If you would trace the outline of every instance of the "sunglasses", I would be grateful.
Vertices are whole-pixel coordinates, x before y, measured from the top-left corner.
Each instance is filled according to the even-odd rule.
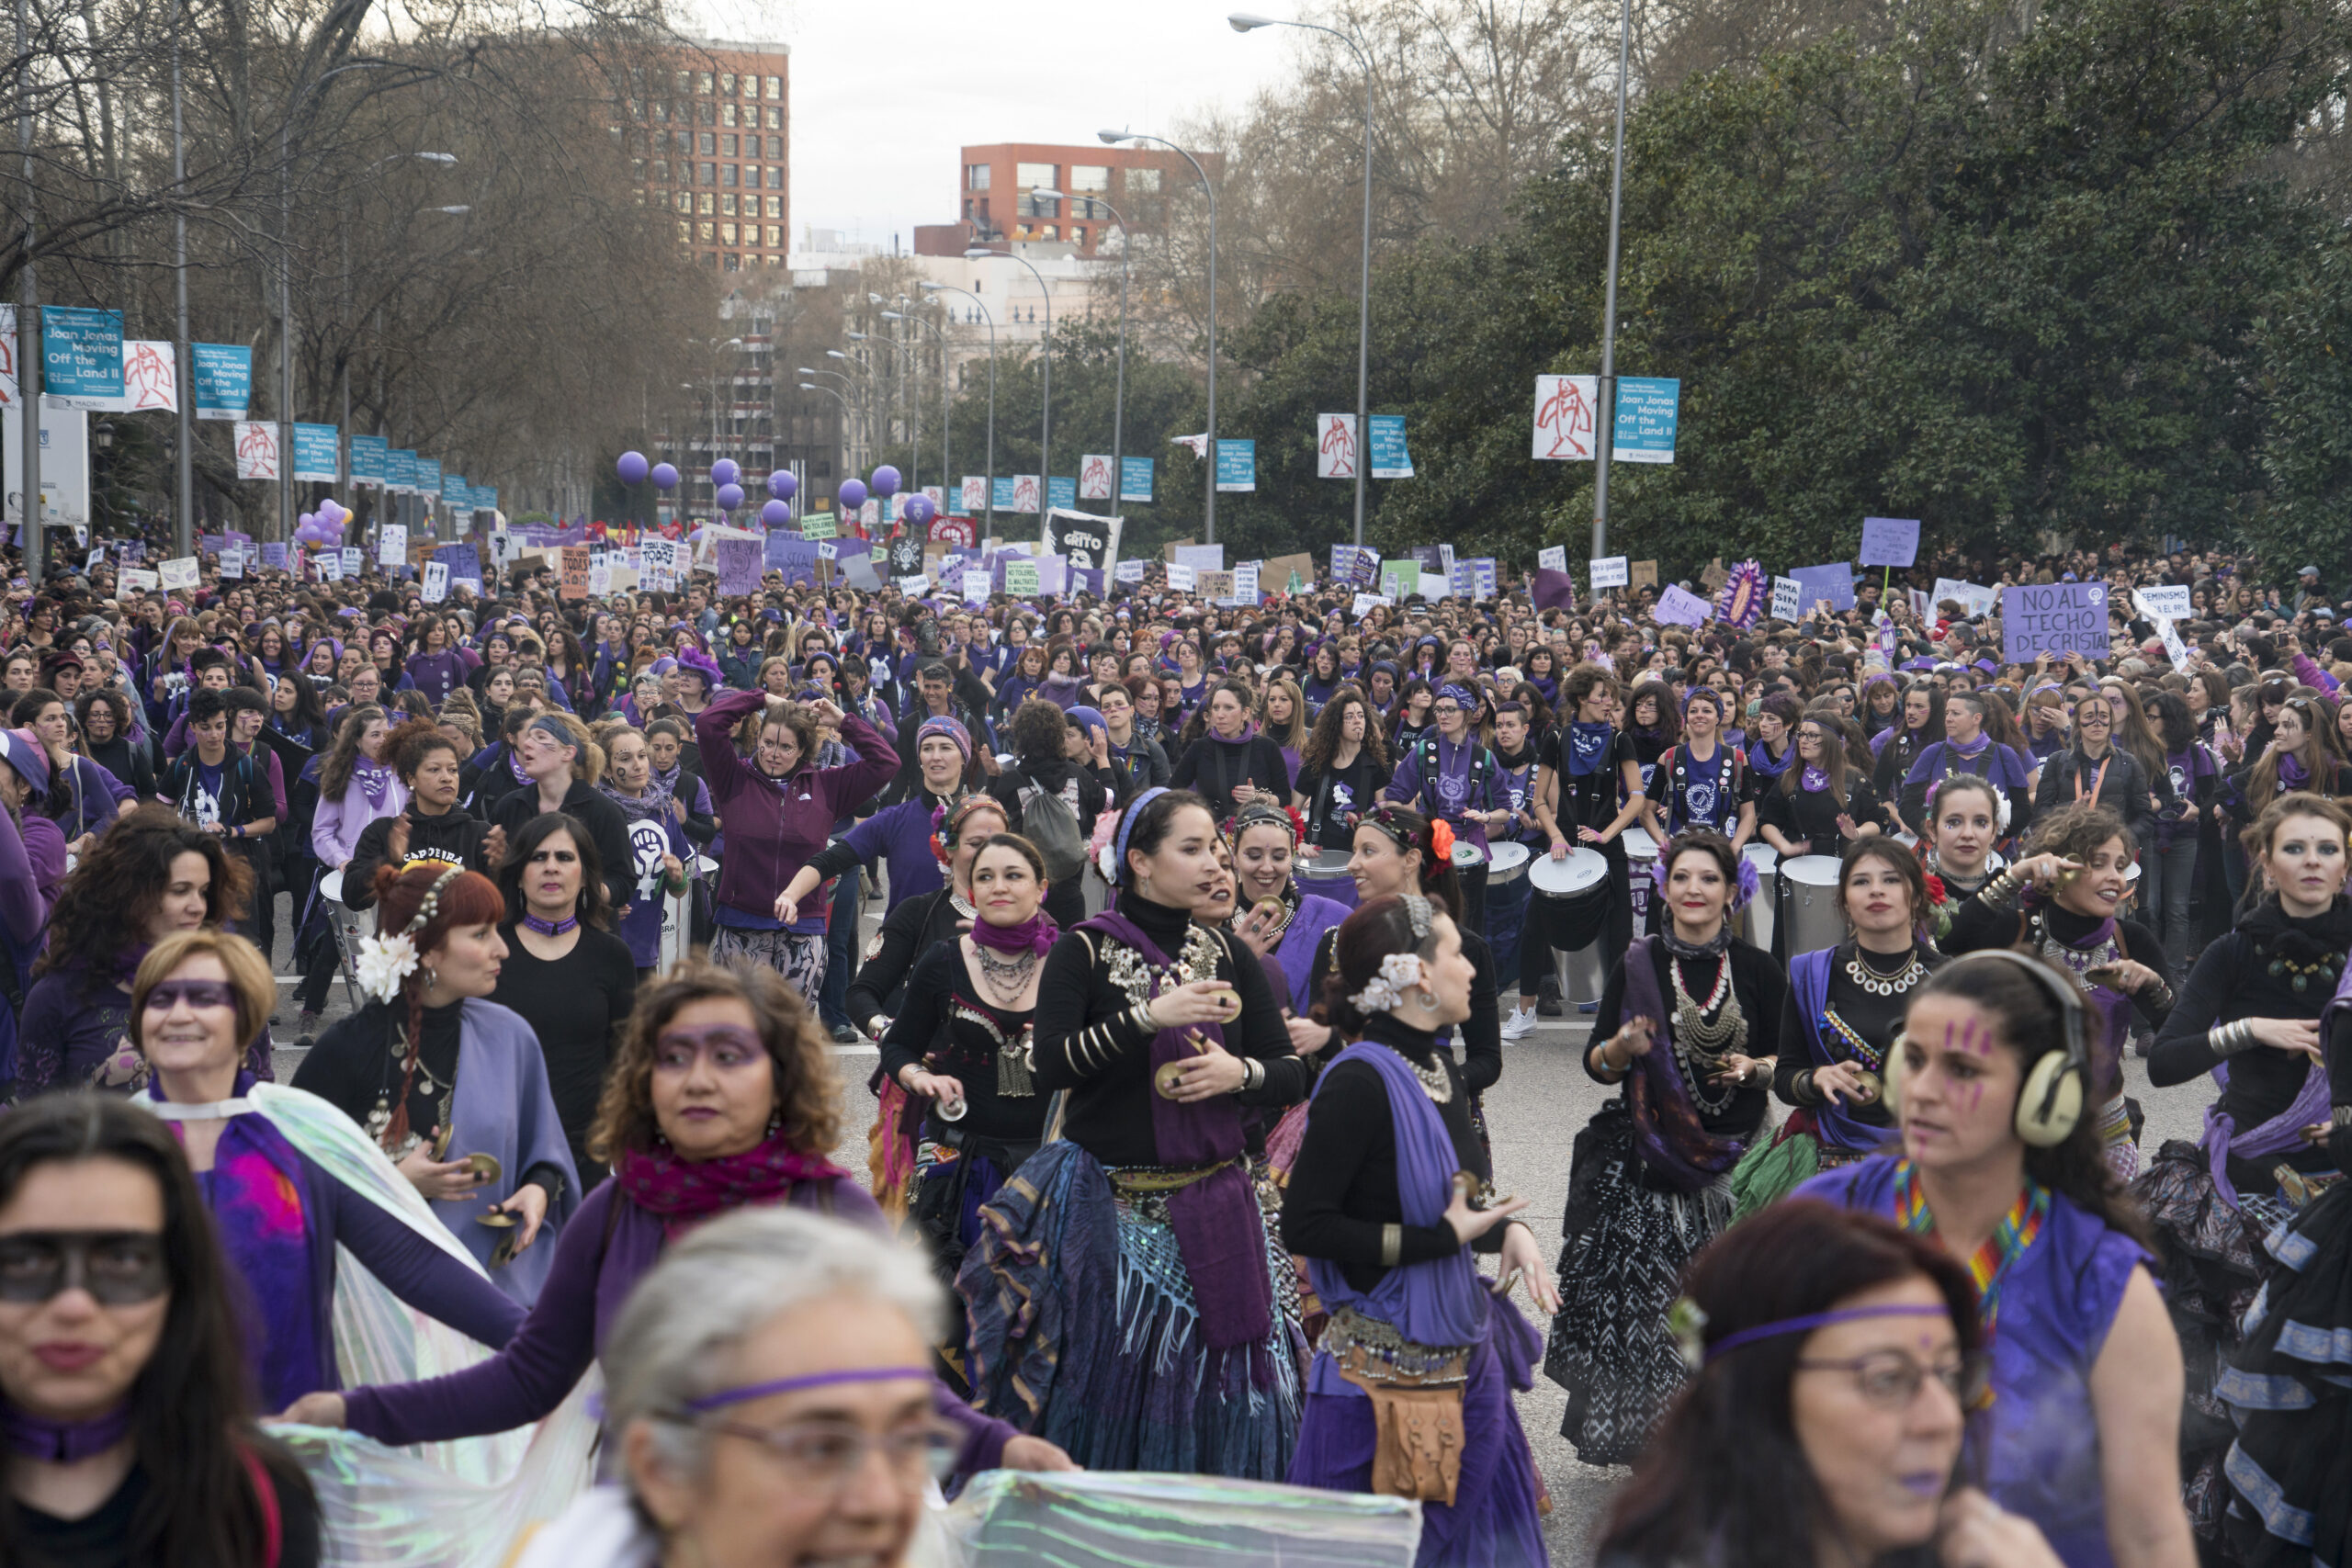
[[[198,980],[167,981],[155,984],[148,992],[143,1006],[145,1010],[168,1012],[183,1001],[192,1010],[234,1007],[236,998],[233,987],[228,982]]]
[[[0,1301],[21,1304],[42,1303],[78,1285],[103,1305],[132,1305],[153,1301],[168,1291],[170,1281],[161,1233],[141,1231],[96,1231],[92,1232],[20,1232],[0,1236]]]

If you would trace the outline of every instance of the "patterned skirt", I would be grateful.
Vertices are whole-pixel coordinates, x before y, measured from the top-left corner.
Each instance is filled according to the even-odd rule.
[[[966,1256],[956,1284],[967,1310],[970,1381],[978,1407],[1058,1445],[1085,1469],[1170,1472],[1268,1481],[1286,1478],[1301,1422],[1303,1346],[1282,1280],[1292,1265],[1270,1233],[1263,1251],[1276,1304],[1268,1336],[1256,1343],[1213,1349],[1202,1337],[1197,1299],[1163,1202],[1114,1185],[1113,1174],[1074,1143],[1047,1143],[979,1210],[979,1233]]]
[[[708,951],[712,962],[741,969],[764,967],[777,971],[809,1007],[815,1008],[827,969],[827,935],[821,931],[807,933],[736,927],[721,924],[716,928]]]
[[[1733,1222],[1734,1200],[1728,1176],[1689,1194],[1645,1186],[1629,1113],[1621,1100],[1611,1100],[1577,1137],[1564,1227],[1565,1244],[1558,1272],[1563,1304],[1554,1321],[1544,1362],[1545,1374],[1569,1393],[1562,1430],[1588,1465],[1630,1464],[1642,1450],[1653,1424],[1689,1375],[1666,1320],[1690,1258]]]

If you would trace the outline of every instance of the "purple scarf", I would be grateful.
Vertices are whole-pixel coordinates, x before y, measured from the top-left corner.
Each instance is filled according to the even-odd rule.
[[[1634,1122],[1636,1149],[1646,1166],[1683,1192],[1697,1191],[1730,1171],[1746,1151],[1743,1141],[1709,1134],[1702,1125],[1669,1045],[1672,1013],[1665,1005],[1652,954],[1659,938],[1653,936],[1638,939],[1623,958],[1623,1017],[1647,1017],[1656,1026],[1656,1046],[1638,1061],[1626,1081],[1627,1100]],[[1723,962],[1730,963],[1728,948]]]
[[[2241,1207],[2239,1196],[2227,1173],[2227,1160],[2233,1154],[2248,1158],[2302,1147],[2301,1128],[2329,1120],[2331,1093],[2327,1071],[2318,1064],[2312,1064],[2294,1100],[2276,1116],[2242,1134],[2237,1133],[2233,1118],[2222,1111],[2218,1100],[2206,1108],[2201,1145],[2208,1156],[2210,1171],[2219,1195],[2234,1210]],[[2229,1067],[2226,1061],[2214,1066],[2211,1075],[2219,1087],[2226,1088]]]
[[[2093,1073],[2092,1089],[2101,1103],[2121,1091],[2121,1049],[2129,1028],[2130,996],[2088,980],[2084,973],[2096,963],[2099,951],[2116,935],[2116,921],[2110,914],[2078,942],[2064,942],[2044,922],[2042,931],[2061,950],[2062,962],[2081,979],[2099,1027],[2090,1041]],[[2025,902],[2029,909],[2042,900],[2038,893],[2028,892]],[[2119,942],[2118,953],[2128,957]]]
[[[1340,1265],[1318,1257],[1306,1259],[1309,1276],[1327,1308],[1358,1304],[1370,1315],[1395,1327],[1406,1339],[1427,1346],[1467,1346],[1484,1340],[1489,1303],[1470,1249],[1464,1247],[1443,1258],[1389,1269],[1371,1292],[1355,1292]],[[1403,1057],[1385,1045],[1362,1041],[1340,1052],[1329,1066],[1359,1061],[1376,1071],[1387,1091],[1396,1145],[1398,1192],[1406,1225],[1430,1226],[1442,1224],[1459,1159],[1437,1109]],[[1319,1083],[1329,1082],[1329,1067]]]
[[[1170,1194],[1167,1205],[1182,1262],[1192,1279],[1204,1342],[1214,1350],[1262,1341],[1272,1328],[1272,1302],[1262,1220],[1247,1170],[1239,1161],[1245,1146],[1238,1105],[1230,1096],[1182,1105],[1154,1092],[1151,1100],[1153,1129],[1159,1162],[1171,1168],[1222,1165],[1222,1168]],[[1090,919],[1079,927],[1134,947],[1155,970],[1152,995],[1157,997],[1172,963],[1128,917],[1112,910]],[[1194,1031],[1222,1047],[1223,1026],[1206,1023],[1159,1031],[1153,1039],[1148,1066],[1154,1074],[1166,1064],[1192,1060],[1196,1054],[1185,1036]]]
[[[793,1148],[782,1130],[745,1153],[701,1161],[689,1161],[664,1146],[653,1151],[624,1150],[614,1168],[618,1190],[639,1208],[659,1217],[666,1235],[673,1238],[716,1214],[746,1206],[779,1201],[795,1184],[837,1179],[846,1173],[823,1156]]]
[[[984,919],[975,919],[969,932],[977,945],[1007,953],[1034,953],[1041,956],[1050,949],[1060,934],[1057,925],[1041,909],[1026,921],[1011,927],[996,926]]]
[[[360,785],[364,795],[371,808],[380,810],[397,776],[392,767],[380,761],[369,760],[363,755],[354,758],[351,779]]]
[[[2311,773],[2299,758],[2290,752],[2281,752],[2278,765],[2278,777],[2280,794],[2307,789]]]

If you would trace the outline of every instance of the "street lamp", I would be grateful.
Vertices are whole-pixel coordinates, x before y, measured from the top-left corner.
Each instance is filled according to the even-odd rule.
[[[943,326],[925,316],[896,310],[886,310],[880,313],[884,320],[916,322],[928,329],[938,341],[941,359],[940,368],[942,389],[942,493],[956,482],[953,472],[949,437],[950,395],[947,344]]]
[[[1310,22],[1282,20],[1239,12],[1228,16],[1228,23],[1238,34],[1268,27],[1287,27],[1320,31],[1341,40],[1355,55],[1363,68],[1364,87],[1362,248],[1360,283],[1359,367],[1355,434],[1354,491],[1354,545],[1363,545],[1366,479],[1369,462],[1368,430],[1369,286],[1372,232],[1373,71],[1369,58],[1353,39],[1333,28]]]
[[[1205,439],[1208,468],[1204,510],[1204,543],[1214,543],[1216,486],[1216,261],[1215,190],[1199,162],[1180,145],[1157,136],[1108,130],[1098,131],[1098,140],[1109,146],[1128,142],[1149,142],[1169,148],[1187,162],[1199,180],[1208,202],[1209,220],[1208,310],[1207,319],[1207,428]]]
[[[1627,87],[1630,49],[1630,0],[1622,0],[1620,67],[1617,84],[1609,237],[1605,283],[1603,351],[1596,409],[1596,494],[1591,554],[1595,559],[1606,557],[1609,477],[1612,455],[1616,379],[1613,366]]]
[[[851,355],[838,349],[827,349],[824,355],[839,361],[855,374],[854,378],[838,371],[857,395],[859,439],[849,455],[853,468],[862,468],[870,452],[876,400],[871,367]]]
[[[1087,218],[1091,220],[1096,206],[1107,210],[1122,231],[1122,288],[1114,389],[1114,419],[1112,506],[1115,512],[1121,502],[1123,488],[1123,413],[1125,361],[1128,308],[1129,263],[1131,233],[1127,221],[1107,200],[1091,196],[1070,198],[1074,209],[1079,200],[1087,203]],[[1059,200],[1065,198],[1060,191],[1041,186],[1032,191],[1033,198]]]
[[[974,292],[934,281],[923,280],[918,285],[922,290],[933,294],[944,292],[960,294],[972,300],[988,327],[989,361],[986,432],[986,457],[984,471],[987,491],[984,502],[984,516],[987,536],[993,536],[993,432],[997,368],[993,317],[986,303]]]
[[[852,413],[848,401],[841,393],[829,387],[811,382],[799,382],[798,389],[805,392],[820,392],[831,397],[842,406],[843,416],[842,427],[846,443]],[[845,463],[854,468],[854,463],[849,463],[849,456],[845,446],[842,455]],[[816,374],[816,372],[803,370],[800,374]],[[836,479],[836,491],[839,487]]]
[[[875,343],[892,349],[904,355],[908,378],[910,381],[914,375],[913,350],[888,338],[850,331],[846,335],[852,341]],[[910,437],[910,449],[917,455],[910,457],[908,488],[920,491],[919,473],[919,441]],[[903,319],[896,312],[885,310],[880,314],[887,319]]]
[[[1045,334],[1041,344],[1041,426],[1040,479],[1046,493],[1039,499],[1041,518],[1048,509],[1051,491],[1050,435],[1050,386],[1052,313],[1050,292],[1039,270],[1023,256],[976,246],[964,253],[967,259],[992,258],[1012,260],[1030,271],[1039,286],[1046,310]]]

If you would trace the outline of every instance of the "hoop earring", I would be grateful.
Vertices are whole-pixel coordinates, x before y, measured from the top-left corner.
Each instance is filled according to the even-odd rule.
[[[1439,1002],[1433,993],[1424,988],[1419,991],[1417,999],[1418,1004],[1423,1010],[1433,1012],[1438,1010]]]

